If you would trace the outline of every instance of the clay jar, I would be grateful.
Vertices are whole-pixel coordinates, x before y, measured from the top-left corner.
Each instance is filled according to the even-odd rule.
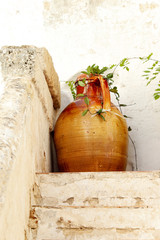
[[[110,101],[110,94],[107,81],[100,75],[92,75],[88,76],[82,73],[77,79],[76,84],[77,94],[84,94],[84,96],[76,98],[76,100],[67,106],[60,115],[57,121],[54,132],[54,139],[56,150],[59,170],[65,172],[75,172],[98,171],[123,171],[126,169],[128,144],[128,131],[125,119],[120,112]],[[77,83],[85,78],[86,82],[84,88]],[[88,107],[84,100],[87,95],[89,102]],[[104,113],[98,114],[96,113],[101,109],[103,109]],[[82,116],[82,113],[88,109],[87,115]]]

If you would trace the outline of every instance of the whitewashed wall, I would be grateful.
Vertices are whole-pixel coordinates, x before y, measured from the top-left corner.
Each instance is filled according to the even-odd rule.
[[[160,59],[160,4],[159,0],[80,0],[8,0],[1,2],[0,15],[0,46],[7,45],[17,45],[28,44],[35,45],[39,47],[43,46],[47,48],[52,57],[57,72],[60,78],[62,90],[62,108],[68,104],[71,100],[71,96],[63,81],[72,79],[74,75],[83,70],[89,65],[94,63],[103,66],[119,62],[123,57],[143,56],[153,52],[156,58]],[[122,102],[131,105],[125,109],[125,113],[133,118],[127,120],[132,129],[131,136],[136,145],[138,160],[138,166],[139,170],[156,170],[160,169],[160,128],[159,124],[160,118],[160,100],[155,101],[152,97],[156,83],[146,87],[146,83],[141,76],[144,65],[134,60],[130,66],[130,73],[118,69],[115,81],[119,88]],[[131,167],[131,162],[134,162],[134,153],[132,144],[130,142],[129,151],[129,170]]]

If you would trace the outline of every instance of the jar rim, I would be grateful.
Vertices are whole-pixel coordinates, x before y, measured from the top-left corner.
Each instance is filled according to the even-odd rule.
[[[86,84],[96,82],[98,81],[99,83],[99,78],[97,77],[101,76],[99,74],[95,74],[90,76],[85,74],[81,74],[83,75],[78,76],[75,82],[75,86],[78,86],[78,81],[83,81],[81,80],[85,79]]]

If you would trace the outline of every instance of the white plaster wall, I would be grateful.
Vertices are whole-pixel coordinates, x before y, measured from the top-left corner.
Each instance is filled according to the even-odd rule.
[[[62,90],[62,108],[68,104],[71,100],[71,95],[63,82],[72,78],[75,74],[84,69],[89,65],[95,63],[101,66],[119,62],[123,57],[143,56],[153,52],[156,58],[160,59],[159,50],[160,46],[160,42],[159,38],[160,34],[160,0],[80,0],[7,0],[1,2],[0,15],[1,29],[0,45],[15,45],[30,44],[38,46],[45,46],[51,55],[57,72],[60,78]],[[144,66],[135,60],[130,66],[131,70],[127,73],[118,69],[119,76],[116,76],[116,84],[118,85],[121,96],[122,102],[135,105],[126,108],[124,113],[132,117],[127,123],[133,128],[131,135],[136,145],[139,170],[149,170],[160,169],[159,157],[160,153],[160,129],[159,125],[160,115],[160,100],[155,101],[152,96],[156,82],[146,88],[146,82],[141,77]],[[130,143],[129,150],[129,162],[134,162],[134,155],[133,147]]]

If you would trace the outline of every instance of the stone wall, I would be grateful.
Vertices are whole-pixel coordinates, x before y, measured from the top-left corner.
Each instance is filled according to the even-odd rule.
[[[23,46],[21,47],[3,47],[0,51],[1,79],[2,89],[0,97],[0,234],[0,240],[24,240],[27,233],[28,220],[30,211],[31,192],[35,179],[35,172],[47,172],[51,171],[50,133],[54,126],[57,110],[60,106],[60,91],[58,77],[53,66],[52,60],[46,49],[41,49],[31,46]]]

